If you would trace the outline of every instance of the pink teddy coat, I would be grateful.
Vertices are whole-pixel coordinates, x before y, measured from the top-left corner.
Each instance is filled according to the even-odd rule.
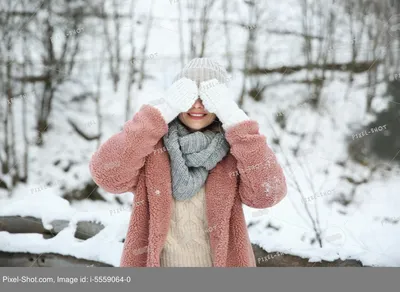
[[[134,201],[128,229],[120,262],[120,267],[160,267],[160,255],[168,232],[172,205],[171,179],[169,155],[165,149],[162,138],[168,131],[168,127],[159,110],[150,105],[144,105],[133,117],[124,124],[123,130],[109,138],[92,156],[89,166],[92,177],[96,184],[108,192],[116,194],[134,192]],[[213,267],[255,267],[256,263],[249,237],[242,207],[242,203],[253,208],[268,208],[278,203],[286,195],[287,189],[285,177],[275,155],[267,144],[266,137],[260,134],[258,122],[252,120],[246,120],[228,128],[224,134],[231,147],[230,152],[210,171],[205,184],[206,209],[213,263]]]

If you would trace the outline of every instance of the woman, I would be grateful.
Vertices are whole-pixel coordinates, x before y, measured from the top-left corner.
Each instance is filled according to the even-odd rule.
[[[93,155],[90,162],[90,170],[94,180],[99,186],[111,193],[134,192],[133,209],[120,263],[120,267],[255,267],[256,263],[249,237],[241,203],[254,208],[268,208],[282,200],[287,191],[286,180],[274,154],[267,144],[266,137],[260,134],[258,123],[247,116],[231,98],[226,84],[227,71],[215,61],[205,58],[195,58],[184,67],[163,98],[142,106],[132,119],[126,122],[122,131],[109,138]]]

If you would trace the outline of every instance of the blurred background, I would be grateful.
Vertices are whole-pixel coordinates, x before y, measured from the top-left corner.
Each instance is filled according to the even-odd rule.
[[[279,205],[266,209],[254,209],[244,206],[245,215],[258,266],[400,266],[400,41],[400,1],[396,0],[229,0],[148,0],[17,0],[0,2],[0,266],[118,266],[128,225],[134,193],[112,195],[97,187],[90,176],[88,164],[92,154],[105,140],[122,129],[125,122],[133,117],[143,104],[160,97],[183,66],[194,57],[210,57],[225,65],[230,75],[228,82],[235,100],[252,119],[256,120],[283,168],[288,182],[288,195]]]

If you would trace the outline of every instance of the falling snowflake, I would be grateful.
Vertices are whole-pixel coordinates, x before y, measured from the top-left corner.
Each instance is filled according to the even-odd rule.
[[[158,190],[156,190],[155,193],[157,196],[160,195],[161,192]]]

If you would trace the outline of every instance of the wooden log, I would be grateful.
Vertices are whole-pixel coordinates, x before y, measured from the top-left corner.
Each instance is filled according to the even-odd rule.
[[[0,216],[0,231],[7,231],[10,233],[41,233],[39,234],[49,233],[49,231],[44,228],[41,219],[36,218],[29,216],[25,217],[17,216]]]
[[[28,216],[27,217],[15,216],[0,216],[0,231],[6,231],[10,233],[36,233],[46,235],[55,235],[61,231],[69,225],[69,221],[65,220],[55,220],[51,222],[53,228],[50,230],[45,229],[41,219],[36,218]],[[75,235],[76,238],[85,240],[94,236],[104,228],[104,225],[98,223],[87,221],[81,221],[77,223]]]
[[[77,258],[72,256],[69,256],[53,253],[34,254],[30,253],[16,253],[6,252],[0,251],[0,266],[3,267],[80,267],[84,266],[89,267],[112,267],[112,265],[100,262]]]
[[[355,260],[336,260],[331,262],[327,261],[315,262],[309,262],[309,258],[303,258],[298,256],[287,254],[280,252],[268,252],[263,249],[259,246],[255,244],[252,244],[253,249],[255,256],[257,267],[363,267],[362,262]]]
[[[54,267],[81,266],[111,266],[106,264],[53,253],[46,253],[39,255],[28,253],[13,253],[0,251],[0,266],[13,266],[20,267],[33,266]],[[256,244],[252,244],[253,249],[258,267],[363,267],[362,262],[355,260],[336,260],[332,262],[327,261],[315,262],[309,262],[309,258],[304,258],[294,255],[277,252],[267,252]],[[2,216],[0,219],[0,231],[6,231],[12,233],[36,233],[41,234],[46,238],[52,237],[68,226],[69,222],[66,220],[55,220],[51,223],[53,227],[51,232],[45,229],[40,219],[32,217],[10,216]],[[85,240],[94,236],[104,229],[104,225],[98,223],[87,221],[82,221],[77,223],[76,231],[74,236],[79,239]]]
[[[77,238],[85,240],[94,236],[101,231],[105,227],[101,224],[88,221],[82,221],[77,223],[77,227],[74,236]]]

